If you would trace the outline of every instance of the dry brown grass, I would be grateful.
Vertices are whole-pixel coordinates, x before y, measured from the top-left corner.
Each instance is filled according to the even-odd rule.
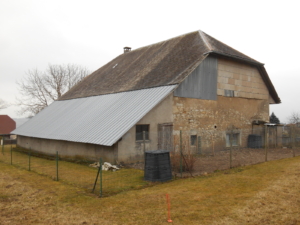
[[[279,172],[280,175],[278,180],[274,180],[268,187],[258,192],[250,199],[244,202],[244,205],[235,207],[231,210],[230,215],[214,222],[213,224],[230,224],[235,225],[247,223],[250,224],[300,224],[300,188],[299,183],[300,168],[299,164],[295,163]]]
[[[72,185],[54,181],[46,177],[6,164],[0,163],[0,224],[156,224],[167,224],[167,209],[165,194],[169,193],[171,200],[171,216],[174,224],[300,224],[299,213],[300,182],[298,178],[300,174],[300,157],[286,159],[223,171],[206,176],[186,179],[180,179],[144,189],[124,192],[117,195],[105,198],[100,198]]]
[[[122,169],[116,172],[108,171],[102,171],[102,190],[103,196],[107,196],[124,191],[132,189],[138,189],[152,184],[143,180],[143,171],[136,169],[127,169]],[[88,167],[88,164],[78,164],[59,160],[58,165],[58,179],[63,182],[69,184],[85,189],[87,192],[91,192],[94,184],[98,168]],[[56,165],[56,161],[53,159],[49,159],[31,156],[30,159],[30,169],[31,171],[48,177],[54,180],[57,180]],[[12,162],[13,165],[20,168],[29,170],[29,157],[28,153],[21,152],[13,150],[11,153],[11,146],[5,146],[4,151],[0,151],[0,161],[10,164]],[[100,193],[100,183],[97,181],[95,192]]]

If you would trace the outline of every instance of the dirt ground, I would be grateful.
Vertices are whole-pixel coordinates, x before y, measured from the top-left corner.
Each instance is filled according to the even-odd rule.
[[[208,174],[220,170],[225,170],[230,168],[230,149],[226,150],[220,151],[213,154],[207,153],[203,155],[192,155],[193,166],[191,167],[190,166],[189,156],[185,156],[181,163],[185,164],[189,164],[189,168],[191,168],[191,173],[183,164],[183,169],[182,176],[185,177],[195,176]],[[264,148],[258,149],[242,148],[244,149],[232,149],[232,162],[231,167],[236,167],[249,165],[253,165],[265,162],[266,155],[266,151]],[[292,158],[295,153],[295,157],[300,155],[300,148],[284,148],[276,148],[267,150],[267,161],[270,161],[287,158]],[[127,167],[144,170],[144,162],[138,162],[129,165]],[[179,159],[177,155],[177,160],[176,164],[178,169],[172,168],[173,172],[173,176],[181,176],[179,169]],[[171,164],[173,164],[174,156],[173,158],[171,154]]]
[[[224,170],[230,168],[230,150],[223,150],[225,151],[216,152],[214,156],[209,154],[195,157],[195,160],[193,168],[192,175],[202,175],[207,173],[211,173],[217,170]],[[266,153],[266,149],[251,149],[248,148],[244,149],[236,149],[232,150],[232,163],[231,167],[236,167],[248,165],[252,165],[265,162]],[[276,149],[268,149],[267,157],[267,161],[271,161],[280,159],[289,158],[293,157],[295,151],[295,156],[300,155],[300,148],[295,149],[287,148],[278,148]],[[185,171],[184,175],[189,177],[190,173],[186,172]]]

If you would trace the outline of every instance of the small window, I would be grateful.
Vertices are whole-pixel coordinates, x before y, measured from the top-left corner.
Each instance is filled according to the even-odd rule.
[[[191,145],[192,146],[196,146],[197,139],[197,135],[191,135],[191,141],[190,139],[191,143],[190,141]]]
[[[145,140],[149,140],[149,125],[136,125],[136,140],[143,140],[143,131],[145,131]]]
[[[232,90],[224,90],[224,96],[229,97],[234,97],[235,95],[234,96],[234,91]]]
[[[233,133],[232,136],[232,141],[231,139],[232,143],[232,146],[239,146],[239,133]],[[226,135],[226,147],[230,147],[231,146],[230,143],[230,133],[229,133],[227,134]]]

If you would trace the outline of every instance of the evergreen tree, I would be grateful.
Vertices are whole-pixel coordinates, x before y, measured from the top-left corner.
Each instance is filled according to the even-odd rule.
[[[279,124],[280,124],[280,120],[278,119],[274,113],[273,111],[270,117],[270,123]]]

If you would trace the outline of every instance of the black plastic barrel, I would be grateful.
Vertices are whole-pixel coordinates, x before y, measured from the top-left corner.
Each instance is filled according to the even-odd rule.
[[[259,135],[250,134],[248,137],[248,147],[251,148],[262,148],[262,137],[263,136]]]
[[[145,180],[155,182],[159,181],[162,182],[167,181],[172,179],[172,174],[170,158],[169,151],[163,150],[156,150],[154,151],[146,151],[145,154],[145,159],[144,178]]]

